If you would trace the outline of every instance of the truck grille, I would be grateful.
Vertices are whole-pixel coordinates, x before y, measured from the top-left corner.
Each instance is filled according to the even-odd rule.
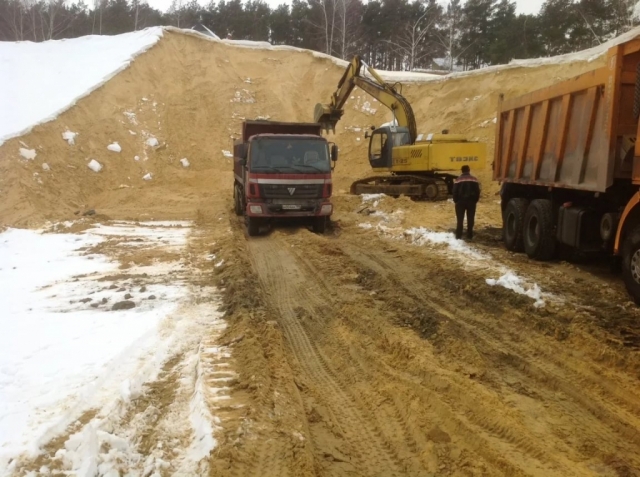
[[[293,184],[289,185],[285,184],[261,184],[260,187],[261,196],[268,199],[294,198],[303,199],[309,199],[320,198],[322,195],[323,184]]]

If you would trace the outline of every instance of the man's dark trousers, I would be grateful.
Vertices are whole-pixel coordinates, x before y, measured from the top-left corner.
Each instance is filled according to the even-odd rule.
[[[461,239],[463,234],[463,228],[465,213],[467,218],[467,238],[472,239],[473,237],[473,231],[477,202],[462,200],[455,204],[455,208],[457,220],[456,237],[457,239]]]

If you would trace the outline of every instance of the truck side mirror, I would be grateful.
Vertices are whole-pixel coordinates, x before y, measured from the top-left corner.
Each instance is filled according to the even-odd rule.
[[[331,147],[331,159],[334,163],[335,162],[338,160],[338,146],[335,144],[334,143]]]

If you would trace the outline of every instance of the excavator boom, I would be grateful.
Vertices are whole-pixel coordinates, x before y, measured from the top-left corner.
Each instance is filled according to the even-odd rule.
[[[440,134],[417,135],[417,127],[412,107],[402,95],[398,84],[389,84],[373,69],[356,56],[347,66],[329,104],[316,104],[313,118],[326,131],[333,131],[344,114],[345,105],[353,90],[357,86],[392,111],[395,121],[394,125],[384,124],[366,133],[369,140],[369,163],[377,175],[358,180],[351,185],[352,194],[383,193],[392,196],[404,195],[419,200],[445,200],[451,192],[455,176],[452,172],[457,171],[463,163],[469,163],[476,167],[483,168],[486,160],[486,146],[476,141],[468,141],[464,136],[451,134],[445,131]]]
[[[351,94],[352,90],[357,86],[392,111],[398,126],[408,128],[411,144],[415,142],[417,135],[417,128],[414,113],[408,101],[397,91],[396,86],[386,83],[375,70],[364,63],[359,56],[355,56],[350,63],[339,82],[336,90],[332,95],[331,104],[317,104],[314,113],[315,122],[320,123],[325,131],[335,131],[335,126],[344,113],[344,107]],[[373,79],[364,76],[361,72],[364,66]]]

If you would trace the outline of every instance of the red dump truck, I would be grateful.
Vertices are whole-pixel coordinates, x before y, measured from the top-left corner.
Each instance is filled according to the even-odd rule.
[[[623,277],[630,295],[640,305],[640,144],[636,143],[640,122],[640,37],[610,48],[606,56],[606,66],[552,86],[515,98],[501,99],[498,112],[494,169],[494,179],[502,182],[503,237],[506,247],[513,251],[523,251],[534,260],[551,260],[559,244],[584,252],[607,252],[621,260]]]
[[[321,125],[314,123],[291,123],[267,121],[245,121],[243,125],[242,138],[234,142],[234,204],[236,215],[244,216],[249,236],[259,235],[261,228],[279,219],[293,219],[310,222],[315,233],[324,233],[328,219],[334,210],[330,200],[332,193],[332,164],[339,158],[337,145],[328,143],[321,135]]]

